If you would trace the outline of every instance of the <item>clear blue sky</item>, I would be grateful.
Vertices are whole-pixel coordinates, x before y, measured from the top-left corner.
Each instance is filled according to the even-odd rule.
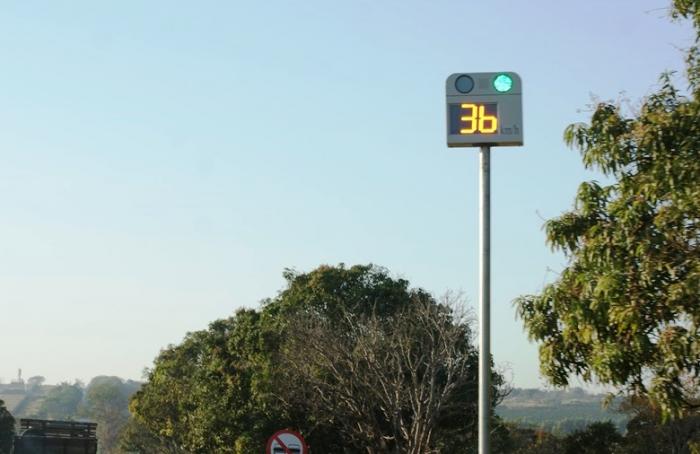
[[[535,346],[528,343],[510,302],[519,294],[537,292],[565,263],[544,245],[542,221],[570,208],[578,182],[595,176],[584,171],[576,152],[566,149],[561,139],[566,124],[586,119],[591,93],[603,99],[617,98],[622,90],[634,102],[654,89],[660,71],[682,68],[682,48],[691,42],[690,26],[668,22],[666,0],[588,1],[299,1],[142,1],[5,2],[0,11],[0,377],[7,382],[21,366],[26,375],[44,375],[50,383],[108,373],[138,380],[161,348],[243,306],[253,307],[282,288],[284,267],[309,270],[323,263],[376,263],[430,291],[463,290],[474,307],[477,300],[477,154],[472,150],[445,147],[444,79],[453,72],[513,70],[523,77],[526,146],[493,150],[493,346],[496,363],[508,366],[515,386],[541,386]]]

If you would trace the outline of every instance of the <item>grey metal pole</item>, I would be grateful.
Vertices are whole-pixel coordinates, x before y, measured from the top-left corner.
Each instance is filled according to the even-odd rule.
[[[480,284],[479,305],[480,309],[479,330],[480,347],[479,352],[479,381],[478,404],[478,426],[479,454],[490,454],[490,387],[491,383],[490,368],[490,298],[491,294],[490,283],[490,161],[490,147],[482,145],[480,149],[480,195],[479,210],[480,214],[479,229],[479,243],[480,255],[479,266]]]

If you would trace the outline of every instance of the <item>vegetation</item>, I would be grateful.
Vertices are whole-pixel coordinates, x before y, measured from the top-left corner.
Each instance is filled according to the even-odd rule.
[[[626,428],[626,434],[622,435],[611,421],[597,421],[566,435],[559,435],[540,429],[510,424],[504,426],[506,433],[504,447],[494,452],[509,454],[696,454],[700,445],[700,423],[697,416],[676,419],[663,424],[660,410],[647,402],[635,401],[632,405],[637,409],[633,411],[628,407],[624,411],[639,412],[638,416],[633,416]]]
[[[35,392],[40,391],[41,387],[45,381],[45,377],[41,376],[31,376],[27,381],[26,386],[27,388],[27,392],[31,393]]]
[[[574,454],[611,454],[617,451],[618,446],[622,444],[623,438],[617,431],[614,425],[610,422],[596,422],[589,425],[586,429],[577,431],[563,439],[563,452]]]
[[[584,422],[579,416],[597,405],[600,410],[602,395],[591,395],[578,388],[568,390],[545,391],[534,389],[514,389],[502,404],[516,406],[531,415],[528,421],[514,421],[507,417],[494,420],[493,446],[494,453],[505,454],[581,453],[652,454],[674,453],[691,454],[700,446],[700,417],[691,416],[664,423],[659,408],[654,406],[650,401],[638,398],[629,398],[615,404],[628,424],[613,423],[599,419],[609,416],[616,417],[615,413],[596,413],[599,420]],[[93,378],[84,391],[85,396],[90,395],[90,401],[84,401],[77,413],[66,418],[99,420],[100,438],[100,452],[105,454],[116,453],[183,454],[192,452],[179,445],[175,438],[158,435],[133,417],[128,416],[125,397],[139,384],[114,377],[102,377]],[[255,440],[241,436],[232,448],[233,452],[246,452]],[[451,425],[461,424],[458,414],[453,422],[441,422],[440,439],[447,440]],[[475,452],[445,444],[436,448],[438,452]],[[318,415],[326,414],[328,410],[319,403]],[[551,417],[557,424],[539,424]],[[560,407],[557,414],[549,415],[548,409],[552,409]],[[359,448],[346,448],[346,452],[360,452]],[[313,449],[318,447],[316,439],[310,438]],[[306,411],[317,411],[310,407],[302,407]],[[6,439],[11,444],[11,432]],[[422,454],[428,450],[417,450]]]
[[[99,376],[92,379],[87,386],[77,381],[72,384],[65,382],[49,387],[39,399],[39,404],[36,410],[28,417],[57,420],[88,420],[98,423],[97,435],[101,452],[106,453],[118,452],[119,445],[130,419],[130,414],[128,408],[129,399],[136,391],[140,387],[140,383],[113,376]],[[37,394],[41,393],[41,383],[28,387],[30,392]]]
[[[584,429],[594,422],[611,421],[620,432],[624,432],[629,418],[627,414],[615,411],[615,407],[620,403],[617,399],[607,405],[603,405],[607,400],[607,396],[603,394],[589,394],[580,388],[547,390],[514,388],[496,409],[496,413],[505,421],[526,428],[538,429],[559,436],[566,436],[578,430]]]
[[[71,384],[67,382],[63,382],[56,386],[49,389],[41,403],[34,417],[49,419],[61,420],[74,419],[78,414],[78,410],[83,397],[83,386],[78,382]]]
[[[80,411],[81,415],[97,423],[97,434],[101,452],[111,453],[117,450],[122,432],[127,424],[130,416],[128,408],[128,401],[141,384],[129,380],[125,381],[118,377],[110,376],[99,376],[92,379],[85,390],[84,399]]]
[[[670,421],[663,422],[661,409],[654,403],[645,398],[637,397],[630,397],[621,404],[620,410],[629,414],[631,418],[627,426],[627,433],[625,439],[625,448],[624,453],[646,454],[665,453],[696,453],[700,447],[700,415],[692,415]]]
[[[439,300],[377,266],[321,266],[309,273],[285,272],[286,288],[256,309],[240,309],[232,317],[212,322],[207,329],[187,334],[182,343],[162,349],[143,384],[110,376],[95,377],[86,387],[78,381],[45,388],[41,375],[28,379],[26,395],[43,396],[34,416],[51,419],[89,419],[97,422],[102,453],[194,454],[263,452],[265,440],[279,428],[293,428],[303,433],[314,452],[423,454],[441,452],[473,454],[476,446],[477,358],[470,319],[458,310],[458,300],[450,294]],[[514,303],[530,337],[540,343],[540,370],[556,386],[567,387],[573,375],[628,390],[627,396],[611,402],[620,414],[608,415],[580,389],[546,393],[539,390],[515,390],[497,415],[493,413],[493,452],[508,454],[700,454],[700,69],[700,0],[673,0],[672,16],[693,20],[697,38],[687,57],[688,94],[681,93],[668,73],[661,78],[661,88],[645,100],[638,112],[628,113],[614,102],[596,105],[589,124],[571,125],[564,134],[568,145],[580,151],[585,167],[600,171],[610,183],[585,182],[580,185],[573,210],[545,223],[548,245],[565,253],[569,263],[557,280],[537,295],[520,296]],[[15,420],[0,400],[0,454],[11,453]],[[492,373],[492,410],[507,393],[502,376]]]
[[[439,305],[426,294],[417,293],[409,305],[391,314],[347,312],[337,319],[331,319],[312,310],[306,310],[290,319],[291,330],[282,356],[279,389],[285,405],[292,409],[302,408],[326,426],[336,426],[356,448],[375,446],[382,452],[421,453],[436,449],[448,452],[460,452],[460,448],[472,444],[474,427],[466,431],[464,425],[476,422],[477,353],[471,342],[471,329],[466,320],[456,318],[451,308],[455,306],[450,296]],[[493,395],[496,401],[501,395],[497,386]],[[501,384],[500,376],[494,375],[497,385]]]
[[[648,399],[637,397],[630,397],[609,402],[605,413],[601,407],[605,396],[588,394],[579,388],[568,390],[545,391],[536,389],[514,389],[497,412],[505,419],[506,443],[504,449],[495,452],[514,453],[603,453],[628,454],[695,453],[700,444],[700,416],[693,415],[664,422],[659,408]],[[595,417],[595,421],[583,419],[586,415]],[[595,405],[599,410],[595,413],[590,412]],[[518,412],[508,411],[508,407],[515,408]],[[528,415],[526,418],[512,416]]]
[[[174,454],[185,454],[186,452],[178,447],[176,443],[171,439],[159,436],[154,433],[142,424],[138,422],[135,418],[131,417],[124,427],[120,435],[118,449],[116,452],[123,453]]]
[[[425,452],[440,449],[468,452],[475,440],[476,358],[469,324],[454,313],[449,305],[439,303],[422,290],[410,289],[406,280],[391,278],[385,270],[372,266],[341,267],[323,266],[307,274],[286,272],[287,288],[276,298],[266,301],[261,310],[239,310],[234,317],[212,323],[208,330],[189,334],[181,344],[162,351],[141,390],[134,397],[130,407],[137,421],[158,437],[173,441],[176,446],[192,452],[258,452],[275,429],[290,427],[300,430],[315,449],[321,452]],[[500,376],[494,374],[494,400],[499,397]]]
[[[541,372],[556,386],[567,386],[571,375],[620,387],[640,396],[646,396],[668,416],[679,417],[697,408],[697,379],[700,374],[700,185],[700,53],[697,44],[688,53],[689,96],[684,96],[672,85],[670,75],[663,76],[661,89],[646,99],[638,113],[627,117],[618,105],[603,102],[597,106],[588,125],[570,125],[565,134],[566,143],[580,150],[585,167],[598,170],[613,181],[607,186],[593,181],[580,184],[574,209],[546,223],[547,241],[553,248],[564,252],[570,261],[557,280],[544,288],[541,294],[524,296],[516,300],[517,309],[531,339],[539,342]],[[674,16],[693,19],[698,32],[700,23],[700,0],[675,0],[673,12]]]
[[[15,421],[13,417],[6,408],[4,402],[0,399],[0,454],[10,454],[13,442],[15,431],[14,427]]]

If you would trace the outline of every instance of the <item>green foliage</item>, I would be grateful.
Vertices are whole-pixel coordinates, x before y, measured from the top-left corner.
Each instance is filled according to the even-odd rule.
[[[301,431],[315,452],[346,452],[346,446],[353,446],[353,440],[338,437],[348,433],[339,419],[313,410],[313,406],[304,404],[292,390],[301,388],[315,399],[312,388],[302,388],[305,381],[297,375],[290,374],[291,368],[282,369],[291,348],[299,348],[299,342],[289,342],[299,325],[292,321],[305,318],[321,321],[340,337],[348,334],[347,315],[358,319],[379,318],[387,328],[392,317],[409,307],[417,298],[433,301],[424,291],[409,289],[407,280],[391,278],[385,270],[372,266],[355,266],[348,268],[341,266],[323,266],[309,273],[284,272],[288,285],[277,297],[265,301],[261,310],[240,309],[233,317],[211,323],[209,329],[188,334],[179,345],[171,345],[160,353],[148,375],[148,380],[132,399],[130,407],[138,423],[156,436],[192,453],[234,453],[263,452],[266,439],[278,429],[288,427]],[[458,411],[458,404],[451,419],[443,422],[446,428],[456,424],[467,427],[472,416]],[[473,399],[472,393],[465,393],[459,399]],[[380,417],[381,410],[377,404],[375,416]],[[307,349],[314,344],[310,342],[301,347]],[[303,356],[303,351],[296,350],[297,356]]]
[[[71,384],[66,381],[49,389],[46,394],[34,416],[41,418],[61,420],[74,420],[78,413],[79,406],[83,398],[84,391],[82,385],[78,382]]]
[[[166,439],[155,434],[134,418],[130,418],[119,435],[119,452],[133,454],[186,454],[186,451],[180,449],[173,443]],[[254,452],[252,450],[243,452]]]
[[[188,334],[180,345],[169,347],[161,352],[148,376],[148,381],[131,401],[131,409],[138,421],[158,436],[173,440],[176,445],[185,447],[192,452],[231,452],[239,437],[262,439],[276,428],[273,423],[285,424],[284,415],[276,415],[269,402],[267,380],[269,376],[270,359],[264,354],[260,325],[260,315],[255,311],[239,310],[234,318],[213,322],[208,330]]]
[[[612,422],[596,422],[591,424],[584,430],[577,431],[565,437],[563,443],[563,452],[566,454],[612,454],[622,442],[623,438],[617,431]]]
[[[663,454],[692,454],[700,442],[700,421],[695,417],[679,419],[669,423],[663,423],[658,409],[652,410],[648,403],[642,404],[636,402],[632,411],[628,406],[626,410],[638,414],[630,422],[627,429],[627,434],[623,436],[610,421],[603,422],[598,421],[564,436],[557,435],[544,430],[519,426],[511,423],[503,425],[506,435],[496,452],[504,454]]]
[[[501,435],[499,443],[494,445],[494,452],[501,454],[561,454],[563,451],[562,440],[558,437],[546,431],[529,427],[524,427],[511,423],[507,423],[501,425],[496,428],[496,433]],[[505,432],[505,434],[500,434],[500,432]]]
[[[0,454],[10,454],[12,449],[13,439],[15,432],[15,421],[13,417],[7,409],[4,402],[0,399]]]
[[[506,454],[541,454],[545,453],[568,454],[611,454],[628,451],[620,451],[625,441],[624,437],[618,432],[614,424],[609,421],[595,421],[564,436],[539,428],[525,427],[511,423],[507,423],[503,426],[507,433],[501,447],[495,451]]]
[[[628,423],[624,446],[618,452],[622,454],[654,454],[667,452],[672,453],[691,453],[694,445],[700,443],[700,415],[689,415],[669,421],[664,421],[659,407],[648,399],[639,397],[629,397],[621,403],[619,410],[632,416]]]
[[[104,453],[116,452],[119,444],[119,437],[129,419],[128,403],[131,396],[138,388],[139,384],[130,380],[125,381],[118,377],[112,376],[99,376],[92,379],[86,388],[84,399],[80,409],[80,414],[98,424],[97,433],[100,451]]]
[[[541,294],[524,296],[516,300],[517,308],[531,339],[539,342],[541,372],[555,385],[566,386],[572,374],[650,396],[668,416],[679,416],[691,403],[695,389],[687,378],[700,376],[700,183],[700,96],[698,54],[696,46],[689,52],[689,77],[691,96],[685,97],[673,86],[668,75],[662,77],[660,90],[647,98],[637,115],[626,117],[617,105],[605,103],[598,105],[588,125],[572,125],[565,132],[565,142],[581,151],[585,167],[596,169],[613,181],[610,185],[584,181],[579,188],[574,209],[546,223],[547,241],[553,248],[564,252],[569,262],[557,280],[544,288]],[[675,1],[674,14],[697,20],[700,1]]]
[[[128,408],[129,398],[140,387],[139,383],[111,376],[99,376],[92,379],[87,387],[77,381],[73,383],[64,382],[48,388],[38,408],[31,417],[56,420],[90,420],[98,423],[98,436],[101,453],[117,452],[119,441],[123,430],[130,416]],[[36,377],[35,392],[39,392],[44,377]]]
[[[41,376],[33,376],[28,379],[26,384],[27,392],[31,393],[35,393],[40,391],[42,386],[45,381],[45,377]]]

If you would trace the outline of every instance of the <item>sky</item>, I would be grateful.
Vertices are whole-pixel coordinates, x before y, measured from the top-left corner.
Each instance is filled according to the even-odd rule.
[[[561,133],[569,123],[587,120],[593,100],[628,99],[631,106],[656,89],[660,72],[683,69],[683,48],[691,44],[691,26],[668,20],[666,0],[518,1],[428,0],[183,1],[47,2],[11,0],[0,5],[0,379],[8,383],[22,367],[24,376],[43,375],[49,384],[110,374],[138,380],[162,348],[242,307],[255,307],[284,288],[283,269],[309,271],[321,264],[376,264],[436,295],[461,290],[475,311],[478,299],[478,151],[468,148],[447,149],[445,134],[445,78],[455,72],[515,71],[523,78],[524,146],[492,150],[492,353],[514,387],[541,387],[536,346],[528,341],[511,302],[519,295],[537,292],[566,265],[565,258],[546,247],[542,222],[571,208],[578,183],[600,177],[583,169],[578,153],[564,146]]]

